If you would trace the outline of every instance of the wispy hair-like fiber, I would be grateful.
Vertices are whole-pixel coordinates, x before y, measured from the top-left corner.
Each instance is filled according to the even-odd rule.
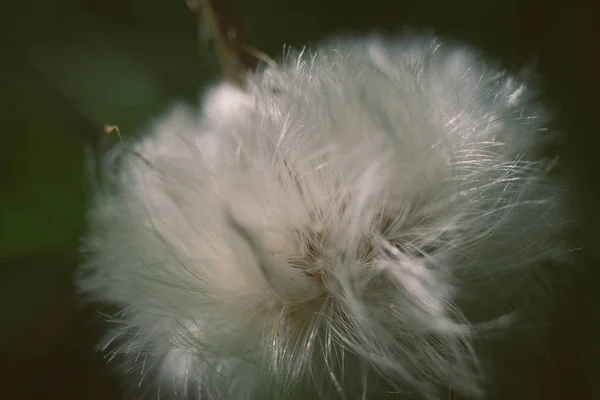
[[[109,357],[119,359],[135,384],[150,384],[152,397],[219,399],[302,399],[447,398],[448,390],[468,398],[485,398],[490,378],[478,342],[489,329],[503,329],[545,313],[547,266],[565,257],[563,187],[549,175],[554,160],[543,157],[543,145],[549,138],[547,115],[525,80],[504,73],[471,49],[426,36],[390,39],[376,37],[335,39],[312,51],[288,52],[280,64],[248,75],[244,92],[227,84],[218,84],[205,95],[200,109],[179,105],[155,121],[147,133],[130,146],[118,146],[105,160],[106,184],[95,197],[84,247],[88,261],[81,267],[78,284],[83,294],[114,309],[105,348]]]

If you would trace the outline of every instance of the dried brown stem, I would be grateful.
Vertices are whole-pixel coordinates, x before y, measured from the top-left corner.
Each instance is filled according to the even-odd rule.
[[[206,38],[213,43],[219,59],[224,76],[236,85],[243,87],[243,77],[246,72],[255,68],[258,61],[261,60],[271,65],[274,64],[273,60],[263,53],[246,44],[241,36],[240,27],[233,15],[232,9],[227,0],[186,0],[188,7],[197,14],[200,28],[200,39],[203,43]]]

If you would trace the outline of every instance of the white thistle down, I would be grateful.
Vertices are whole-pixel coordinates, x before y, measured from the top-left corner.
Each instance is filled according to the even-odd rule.
[[[157,121],[134,147],[118,146],[105,161],[108,184],[95,198],[84,248],[88,257],[77,282],[83,294],[116,309],[105,348],[112,357],[122,357],[133,382],[151,384],[153,397],[224,399],[301,399],[446,398],[448,390],[466,397],[485,397],[490,378],[477,342],[488,326],[514,323],[545,312],[544,267],[564,256],[562,188],[547,175],[553,163],[539,155],[548,134],[546,114],[523,81],[486,64],[476,52],[429,37],[388,40],[374,37],[331,41],[312,52],[289,53],[279,65],[248,75],[245,92],[223,83],[209,91],[200,110],[179,105]]]

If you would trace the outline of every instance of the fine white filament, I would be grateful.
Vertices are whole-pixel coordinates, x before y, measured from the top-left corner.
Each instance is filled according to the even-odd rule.
[[[104,347],[111,359],[121,360],[133,383],[151,388],[150,397],[238,400],[418,398],[446,400],[449,391],[462,398],[485,398],[490,376],[478,342],[492,327],[500,331],[543,312],[547,297],[546,268],[565,255],[562,186],[549,175],[554,160],[542,156],[543,145],[549,137],[547,115],[526,83],[485,62],[477,52],[430,37],[419,36],[392,40],[375,37],[333,40],[312,51],[288,52],[279,64],[247,75],[244,91],[223,82],[206,93],[201,109],[178,105],[158,120],[142,138],[130,146],[119,145],[105,160],[106,184],[95,197],[84,247],[87,258],[78,278],[79,289],[92,300],[109,305],[111,330]]]

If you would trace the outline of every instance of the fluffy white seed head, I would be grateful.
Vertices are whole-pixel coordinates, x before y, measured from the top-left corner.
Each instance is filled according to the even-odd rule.
[[[312,52],[288,53],[280,65],[249,75],[245,92],[221,83],[206,94],[201,110],[178,106],[156,121],[149,132],[131,148],[120,146],[106,159],[107,188],[97,195],[91,213],[91,228],[84,245],[89,259],[80,271],[79,288],[93,299],[116,308],[107,345],[111,355],[123,357],[134,382],[146,381],[157,388],[161,398],[254,399],[347,399],[410,396],[431,399],[446,398],[448,390],[473,398],[485,394],[485,372],[475,342],[488,326],[513,323],[530,302],[525,294],[539,296],[544,265],[563,256],[561,188],[547,176],[552,163],[541,156],[539,148],[546,139],[546,115],[523,82],[485,63],[475,52],[425,36],[394,40],[374,38],[331,41]]]

